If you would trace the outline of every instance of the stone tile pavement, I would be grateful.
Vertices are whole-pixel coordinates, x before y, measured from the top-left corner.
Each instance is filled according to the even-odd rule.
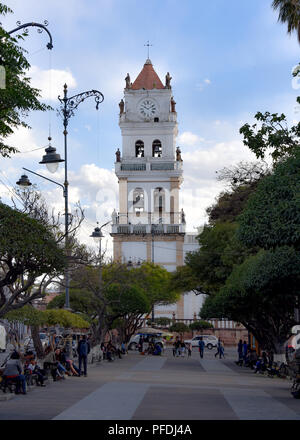
[[[214,351],[205,351],[204,359],[200,360],[198,352],[194,350],[191,358],[174,358],[171,350],[167,349],[162,357],[144,356],[131,352],[120,360],[118,359],[111,363],[103,362],[89,366],[87,378],[68,377],[66,380],[53,383],[51,379],[45,388],[36,387],[26,396],[16,396],[8,401],[0,401],[0,420],[154,420],[300,420],[300,402],[292,398],[289,392],[290,381],[256,375],[247,368],[237,367],[234,363],[236,348],[226,350],[226,358],[221,360],[214,357]]]

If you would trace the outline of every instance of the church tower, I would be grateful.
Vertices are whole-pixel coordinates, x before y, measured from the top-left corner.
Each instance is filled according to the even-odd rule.
[[[120,110],[119,121],[122,137],[122,152],[118,149],[116,153],[115,171],[119,184],[119,207],[118,212],[114,211],[112,216],[113,220],[112,231],[115,261],[137,264],[143,261],[150,261],[163,266],[170,271],[174,271],[178,265],[184,265],[184,255],[183,248],[185,232],[185,216],[179,205],[179,192],[182,181],[182,166],[181,151],[176,145],[176,139],[178,131],[177,116],[171,84],[171,76],[167,73],[164,86],[153,67],[149,57],[135,80],[132,84],[128,73],[125,79],[126,83],[124,91],[124,97],[119,104]],[[176,317],[183,318],[183,300],[175,309]],[[160,316],[159,308],[155,312],[155,316]]]

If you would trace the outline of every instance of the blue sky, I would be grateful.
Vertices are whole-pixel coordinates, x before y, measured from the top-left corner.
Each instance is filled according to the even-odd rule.
[[[105,222],[116,204],[117,182],[113,172],[116,148],[121,146],[121,137],[118,125],[118,103],[122,97],[127,71],[134,81],[147,57],[146,41],[151,40],[150,59],[163,82],[167,71],[171,72],[173,90],[179,122],[179,144],[183,152],[185,180],[182,195],[189,230],[205,222],[205,208],[213,202],[221,187],[215,179],[215,171],[240,161],[255,159],[241,143],[239,127],[252,118],[256,111],[285,112],[291,121],[300,119],[295,110],[297,91],[292,86],[291,70],[299,61],[299,47],[295,36],[288,36],[284,25],[277,22],[277,14],[271,9],[271,0],[238,1],[234,0],[188,0],[184,2],[177,0],[75,0],[43,2],[35,0],[5,2],[14,10],[14,14],[1,19],[3,27],[7,30],[14,28],[16,20],[42,22],[47,18],[54,45],[50,58],[46,45],[48,37],[31,28],[23,46],[29,52],[28,58],[32,66],[33,84],[42,88],[45,96],[49,96],[49,67],[54,70],[51,75],[51,91],[54,97],[61,91],[65,80],[70,86],[70,95],[97,88],[104,94],[105,100],[97,113],[92,98],[80,105],[69,126],[69,158],[71,203],[79,198],[86,209],[87,221],[81,235],[83,241],[97,220]],[[49,128],[49,114],[34,113],[28,119],[32,127],[31,133],[19,132],[11,139],[23,152],[46,145]],[[8,187],[19,177],[22,165],[37,171],[44,171],[38,163],[43,150],[32,153],[22,153],[9,160],[3,160],[0,168],[5,174]],[[54,111],[51,117],[51,132],[54,146],[63,155],[63,138],[61,121]],[[52,205],[58,209],[62,207],[60,190],[36,180]],[[59,106],[57,99],[46,100],[55,107]],[[7,189],[1,186],[2,198],[7,196]],[[54,175],[58,180],[63,177],[61,171]],[[112,192],[104,195],[108,187]]]

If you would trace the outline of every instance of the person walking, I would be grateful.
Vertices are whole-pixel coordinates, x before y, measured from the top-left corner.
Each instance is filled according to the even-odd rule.
[[[182,340],[180,344],[181,357],[184,357],[185,355],[185,347],[186,349],[184,341]]]
[[[173,356],[175,357],[176,355],[176,357],[180,356],[180,348],[181,344],[179,339],[178,336],[177,336],[173,345],[174,347],[173,352]]]
[[[191,357],[192,353],[192,347],[191,343],[188,343],[187,345],[188,353],[188,357]]]
[[[243,355],[244,365],[246,366],[247,357],[248,351],[248,345],[246,341],[244,341],[243,344]]]
[[[199,349],[200,358],[204,358],[203,357],[204,352],[205,344],[203,340],[203,337],[201,336],[198,343]]]
[[[225,358],[225,351],[224,344],[222,340],[220,340],[220,345],[219,358],[221,359],[222,357]]]
[[[216,351],[215,356],[216,358],[219,354],[219,358],[221,358],[221,348],[222,346],[221,341],[222,340],[218,339],[217,348],[217,353]]]
[[[83,335],[80,340],[78,344],[77,350],[79,358],[79,376],[83,375],[82,374],[81,366],[83,362],[84,373],[84,377],[88,376],[87,375],[87,357],[90,351],[90,345],[88,341],[87,340],[86,335]]]
[[[240,339],[238,343],[237,349],[238,355],[238,361],[236,363],[237,365],[242,366],[243,362],[243,343],[241,339]]]

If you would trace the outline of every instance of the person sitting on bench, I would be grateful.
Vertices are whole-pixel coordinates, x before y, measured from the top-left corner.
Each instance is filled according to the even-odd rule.
[[[23,369],[22,364],[20,360],[20,354],[16,351],[14,351],[11,356],[9,360],[7,361],[6,366],[3,373],[4,380],[6,381],[10,379],[16,379],[16,394],[26,394],[26,382],[25,377],[22,373]]]

